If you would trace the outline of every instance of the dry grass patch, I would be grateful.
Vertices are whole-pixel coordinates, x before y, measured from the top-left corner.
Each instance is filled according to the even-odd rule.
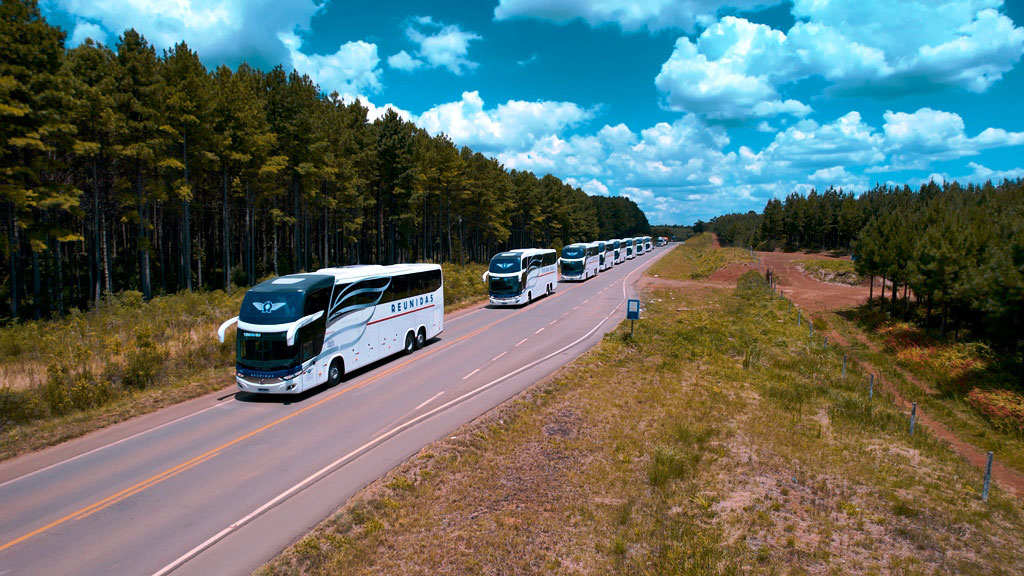
[[[686,244],[673,249],[650,268],[647,275],[676,280],[689,280],[706,278],[719,269],[733,263],[754,261],[748,250],[737,248],[713,248],[713,237],[709,232],[687,239]]]
[[[856,272],[853,262],[839,259],[807,259],[797,261],[798,268],[811,277],[823,282],[829,282],[854,286],[860,284],[862,279]]]

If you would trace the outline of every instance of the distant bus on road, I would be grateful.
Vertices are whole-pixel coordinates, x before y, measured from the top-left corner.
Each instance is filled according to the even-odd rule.
[[[396,353],[414,351],[443,331],[443,280],[440,266],[435,264],[403,264],[390,266],[371,265],[321,269],[314,273],[293,274],[268,280],[253,287],[244,296],[239,315],[223,323],[218,330],[218,339],[223,342],[228,328],[237,323],[236,358],[236,382],[240,390],[256,393],[297,393],[325,383],[336,385],[345,373]]]
[[[615,239],[611,241],[614,246],[614,263],[617,265],[622,263],[626,261],[625,254],[624,240],[619,239]]]
[[[652,242],[652,238],[650,236],[647,236],[643,237],[645,252],[650,252],[653,248]]]
[[[601,243],[603,251],[603,257],[601,271],[604,271],[612,268],[615,264],[615,259],[614,240],[608,240]]]
[[[634,239],[630,238],[622,240],[624,247],[625,255],[625,259],[630,260],[635,258],[634,247]]]
[[[567,280],[583,281],[597,275],[600,269],[600,262],[601,252],[597,243],[576,243],[563,247],[560,260],[562,279]]]
[[[549,249],[518,249],[499,253],[492,257],[488,271],[483,274],[483,280],[488,284],[491,305],[515,305],[532,302],[534,298],[555,292],[558,282],[556,251]]]

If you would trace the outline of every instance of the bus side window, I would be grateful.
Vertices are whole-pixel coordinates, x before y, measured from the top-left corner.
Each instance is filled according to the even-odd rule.
[[[310,293],[307,297],[305,301],[303,316],[313,314],[319,311],[324,311],[326,314],[330,293],[330,289],[318,289]]]
[[[310,315],[322,310],[325,314],[311,324],[304,327],[300,330],[301,350],[301,361],[303,362],[317,355],[323,347],[327,320],[326,316],[331,292],[331,288],[323,288],[311,292],[306,298],[304,308],[304,315]]]
[[[408,296],[408,275],[397,275],[392,277],[391,278],[391,282],[381,302],[381,304],[402,300]]]

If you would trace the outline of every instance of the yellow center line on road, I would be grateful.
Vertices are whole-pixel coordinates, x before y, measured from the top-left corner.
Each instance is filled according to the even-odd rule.
[[[460,337],[435,348],[429,348],[409,359],[374,375],[361,382],[351,385],[312,404],[238,437],[189,460],[135,484],[101,500],[64,516],[13,540],[0,545],[0,552],[74,519],[81,519],[89,516],[176,475],[211,459],[224,450],[326,403],[356,389],[364,387],[398,371],[411,363],[439,352],[467,339],[475,336],[499,323],[527,311],[530,308],[523,308]],[[570,289],[552,294],[548,298],[554,298],[574,289]]]

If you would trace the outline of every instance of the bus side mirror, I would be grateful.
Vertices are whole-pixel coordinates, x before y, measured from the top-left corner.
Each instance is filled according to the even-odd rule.
[[[481,276],[482,282],[486,283],[488,280],[489,275],[489,271],[485,271]]]

